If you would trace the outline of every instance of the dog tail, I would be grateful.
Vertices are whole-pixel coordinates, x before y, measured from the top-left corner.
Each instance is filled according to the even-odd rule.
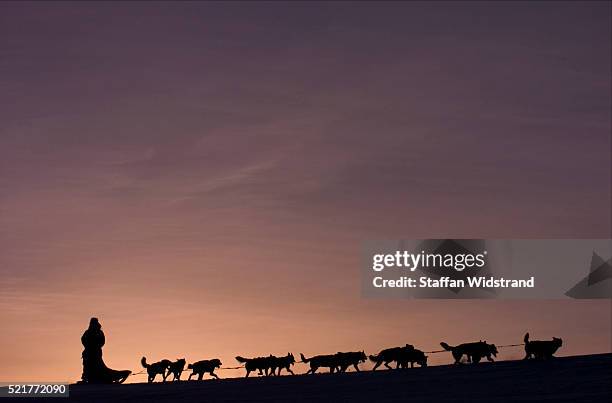
[[[369,355],[369,357],[370,361],[375,362],[377,362],[379,357],[379,355]]]
[[[249,360],[248,359],[240,356],[236,356],[235,359],[240,363],[245,363]]]
[[[524,340],[524,342],[526,345],[529,341],[529,333],[526,333],[523,340]]]
[[[308,359],[301,353],[300,352],[300,357],[302,362],[307,363],[312,359]]]
[[[148,369],[150,366],[146,361],[146,357],[143,356],[141,360],[141,363],[143,367]]]
[[[444,349],[448,351],[452,351],[453,347],[444,342],[441,342],[440,344]]]

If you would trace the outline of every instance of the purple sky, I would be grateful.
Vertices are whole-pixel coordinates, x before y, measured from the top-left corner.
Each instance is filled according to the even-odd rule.
[[[36,354],[48,364],[36,377],[80,376],[78,339],[90,316],[97,314],[110,337],[110,365],[132,367],[141,355],[185,354],[194,359],[216,353],[267,354],[276,345],[314,353],[365,346],[371,349],[430,337],[469,338],[475,329],[490,329],[499,338],[518,328],[509,338],[514,343],[526,327],[546,338],[556,335],[576,338],[566,353],[610,351],[610,302],[531,302],[367,301],[359,299],[359,246],[366,239],[473,237],[478,238],[610,238],[611,226],[610,60],[611,12],[610,2],[288,3],[16,3],[2,2],[0,10],[0,320],[8,329],[0,338],[0,362],[20,359],[20,367],[0,369],[0,378],[11,376],[31,380]],[[159,326],[170,321],[181,328],[186,347],[179,351]],[[207,338],[223,341],[215,351],[204,350],[196,343],[204,331]],[[57,348],[52,352],[35,349],[43,336]],[[143,345],[137,329],[153,333],[151,345]],[[476,321],[462,330],[454,321],[464,317]],[[313,326],[331,338],[311,336]],[[241,324],[252,324],[250,334],[241,332]],[[580,331],[567,329],[567,323],[579,324]],[[280,330],[270,341],[269,328]]]

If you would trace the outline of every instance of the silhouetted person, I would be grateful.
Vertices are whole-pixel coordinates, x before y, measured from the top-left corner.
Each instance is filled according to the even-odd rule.
[[[81,339],[84,349],[82,353],[83,367],[82,382],[87,383],[114,383],[112,382],[122,383],[132,372],[128,370],[119,371],[108,368],[105,364],[102,358],[102,348],[105,343],[105,337],[100,324],[97,318],[91,318],[88,329],[83,334]]]

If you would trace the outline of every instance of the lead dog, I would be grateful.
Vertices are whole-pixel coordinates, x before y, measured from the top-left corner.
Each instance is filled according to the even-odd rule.
[[[524,359],[534,358],[537,359],[547,359],[552,358],[554,354],[562,345],[562,338],[553,337],[552,340],[546,341],[537,340],[529,341],[529,333],[526,333],[524,337],[525,349],[526,355]]]

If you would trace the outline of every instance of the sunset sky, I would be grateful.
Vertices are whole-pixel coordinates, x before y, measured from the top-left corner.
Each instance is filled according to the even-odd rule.
[[[526,330],[536,339],[564,338],[560,356],[611,351],[611,301],[517,301],[371,300],[360,298],[360,243],[372,239],[471,238],[611,238],[611,168],[611,7],[609,2],[342,3],[123,3],[0,3],[0,11],[0,381],[76,381],[81,376],[80,337],[92,315],[99,318],[107,337],[103,358],[111,368],[141,371],[139,360],[184,357],[189,361],[217,357],[227,366],[237,366],[234,356],[329,353],[365,349],[367,354],[407,342],[425,350],[482,338],[498,344],[520,343]],[[521,348],[502,350],[499,359],[523,358]],[[430,363],[451,363],[450,354],[435,354]],[[239,375],[241,371],[220,371],[220,377]]]

